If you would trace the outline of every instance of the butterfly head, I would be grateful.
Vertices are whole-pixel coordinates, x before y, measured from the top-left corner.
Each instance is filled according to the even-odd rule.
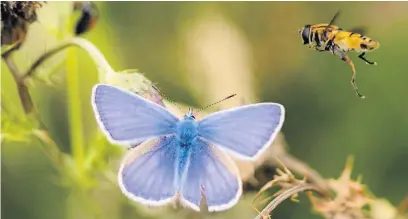
[[[186,119],[195,120],[196,119],[194,115],[192,107],[191,109],[190,107],[188,113],[183,117]]]

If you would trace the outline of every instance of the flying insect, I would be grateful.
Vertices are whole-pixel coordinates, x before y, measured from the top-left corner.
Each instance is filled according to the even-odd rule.
[[[372,65],[376,65],[377,63],[368,60],[365,56],[367,52],[373,51],[379,48],[380,43],[364,35],[364,28],[356,28],[349,30],[344,30],[338,26],[334,25],[335,22],[340,12],[337,12],[328,24],[322,23],[323,24],[306,25],[299,30],[299,33],[303,41],[303,45],[308,45],[312,49],[321,52],[328,51],[337,56],[351,66],[352,76],[351,83],[356,94],[359,98],[364,98],[366,97],[359,92],[356,82],[356,72],[355,67],[347,52],[352,51],[359,53],[361,53],[357,56],[367,64]]]

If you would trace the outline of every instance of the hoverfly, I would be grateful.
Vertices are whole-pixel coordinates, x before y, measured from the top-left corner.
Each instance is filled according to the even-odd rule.
[[[359,53],[358,57],[370,65],[376,65],[377,63],[368,60],[365,56],[365,54],[379,48],[379,42],[372,39],[364,35],[364,28],[355,28],[348,31],[342,29],[334,24],[340,12],[337,12],[328,24],[324,24],[306,25],[299,30],[304,45],[308,45],[312,49],[320,52],[329,51],[333,54],[338,56],[344,61],[350,65],[352,73],[351,83],[356,94],[361,98],[365,98],[366,97],[359,92],[356,82],[356,71],[353,62],[347,54],[347,52],[352,51]]]

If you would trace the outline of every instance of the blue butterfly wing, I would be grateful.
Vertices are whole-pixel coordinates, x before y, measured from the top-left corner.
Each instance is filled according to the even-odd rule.
[[[92,103],[95,115],[99,125],[109,139],[113,143],[122,144],[126,145],[131,144],[136,145],[148,139],[175,133],[175,127],[179,119],[173,115],[163,107],[128,91],[108,85],[99,84],[94,86],[92,97]]]
[[[284,120],[285,110],[282,105],[274,103],[262,103],[258,104],[253,104],[239,107],[214,113],[204,118],[198,122],[198,132],[201,137],[208,141],[225,149],[243,159],[256,159],[272,142],[282,127]]]
[[[202,140],[198,140],[191,155],[185,182],[182,189],[181,203],[188,206],[194,210],[199,211],[200,202],[203,194],[204,195],[209,211],[221,211],[230,208],[237,203],[242,193],[242,183],[241,183],[238,170],[232,160],[227,156],[221,152],[211,147],[211,145]]]
[[[169,137],[162,137],[153,142],[151,149],[147,152],[137,156],[131,153],[127,157],[124,161],[119,171],[118,179],[120,188],[125,195],[136,202],[152,206],[158,206],[167,204],[175,200],[176,188],[174,184],[175,180],[175,163],[177,159],[176,149],[177,150],[175,138],[173,135]],[[137,149],[132,153],[138,153]]]

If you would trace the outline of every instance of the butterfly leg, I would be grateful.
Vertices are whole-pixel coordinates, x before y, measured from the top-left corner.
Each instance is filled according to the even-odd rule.
[[[316,51],[321,52],[325,52],[326,51],[323,46],[323,49],[319,48],[316,48]]]
[[[143,142],[139,143],[132,144],[126,149],[131,150],[135,148],[141,144]]]
[[[367,63],[365,64],[373,65],[377,65],[377,63],[375,62],[370,61],[364,57],[366,53],[364,52],[362,53],[358,56],[358,57],[364,61]]]
[[[357,96],[363,99],[366,97],[360,93],[356,82],[356,72],[355,67],[352,61],[349,56],[345,54],[345,52],[337,48],[333,48],[332,53],[340,57],[340,59],[346,62],[351,67],[352,75],[351,84]]]

